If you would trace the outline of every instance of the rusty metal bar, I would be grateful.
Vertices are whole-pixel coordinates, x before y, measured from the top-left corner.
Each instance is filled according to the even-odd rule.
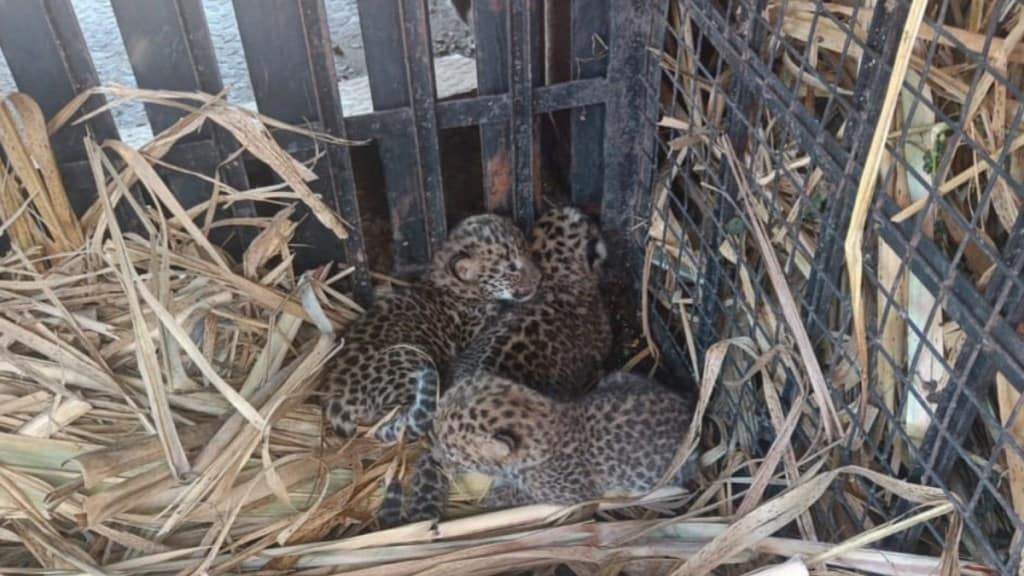
[[[79,93],[99,85],[99,79],[71,4],[69,0],[46,0],[42,1],[0,0],[0,47],[19,90],[29,94],[35,99],[48,119],[52,117]],[[53,137],[54,154],[68,183],[66,185],[70,199],[76,211],[82,214],[95,200],[95,186],[91,178],[67,178],[73,174],[66,169],[66,165],[87,160],[83,143],[88,129],[99,141],[119,136],[111,113],[106,112],[93,117],[85,124],[65,127]],[[98,96],[90,99],[82,109],[84,114],[106,105],[105,98]]]
[[[199,0],[112,0],[112,7],[139,88],[160,90],[197,91],[215,95],[224,88],[202,5]],[[241,159],[234,158],[239,144],[228,131],[208,124],[198,133],[185,136],[166,158],[168,162],[195,172],[210,176],[220,170],[224,182],[236,189],[245,190],[250,186]],[[177,171],[162,170],[172,189],[187,208],[211,198],[212,185],[208,182]],[[144,104],[154,135],[167,129],[187,113],[182,110],[149,104]],[[255,235],[254,230],[242,226],[211,231],[215,242],[224,245],[234,238],[231,250],[238,255]],[[202,154],[180,154],[181,143],[208,141],[214,149]],[[249,218],[256,215],[252,202],[239,202],[232,205],[230,212],[235,218]],[[231,158],[230,162],[222,164],[223,160]]]
[[[543,5],[541,0],[512,0],[509,27],[509,50],[511,55],[510,76],[509,82],[512,102],[513,168],[512,214],[517,223],[528,228],[532,226],[541,191],[540,180],[540,166],[539,123],[532,106],[533,87],[543,83]]]
[[[405,51],[403,61],[408,70],[409,98],[413,114],[415,130],[415,151],[418,158],[421,200],[426,221],[429,255],[433,254],[444,242],[447,236],[440,150],[438,140],[438,128],[435,110],[436,91],[428,12],[425,0],[402,0],[401,7]]]
[[[603,191],[603,170],[605,111],[603,103],[573,109],[571,121],[571,196],[574,204],[593,214],[599,213]],[[607,71],[608,59],[606,48],[609,36],[609,0],[576,0],[573,4],[572,33],[572,79],[591,78],[603,78]]]
[[[485,209],[492,212],[512,213],[511,127],[510,123],[511,101],[508,95],[508,64],[509,60],[508,27],[509,0],[497,0],[493,2],[474,2],[472,6],[476,37],[476,54],[478,93],[482,97],[502,98],[506,112],[502,118],[480,124],[480,135]]]
[[[292,3],[284,3],[273,0],[234,0],[234,7],[258,108],[262,113],[288,123],[298,125],[316,122],[334,136],[344,137],[343,118],[327,28],[323,0],[298,0]],[[307,216],[295,235],[296,267],[306,269],[334,260],[340,255],[355,268],[353,287],[358,298],[365,302],[372,296],[362,241],[362,234],[354,186],[345,148],[332,146],[313,169],[319,178],[310,184],[314,190],[348,222],[349,239],[343,243],[305,210],[299,210],[298,217]],[[286,149],[297,150],[309,144],[308,138],[283,133],[275,136]]]

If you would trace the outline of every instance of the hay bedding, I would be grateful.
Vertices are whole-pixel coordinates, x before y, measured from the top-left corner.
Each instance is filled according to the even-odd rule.
[[[188,110],[183,120],[138,150],[118,142],[85,142],[100,194],[96,204],[79,220],[71,211],[47,138],[69,121],[81,121],[82,96],[46,125],[37,106],[26,95],[6,95],[0,111],[0,144],[7,162],[0,177],[0,208],[11,249],[0,261],[0,567],[2,574],[485,574],[566,564],[580,574],[616,573],[741,574],[767,564],[774,574],[806,574],[808,570],[857,570],[880,574],[983,573],[983,567],[957,562],[954,550],[937,558],[877,552],[869,545],[892,532],[953,510],[941,493],[854,467],[830,469],[826,453],[800,461],[801,474],[773,476],[774,466],[754,466],[710,449],[701,492],[692,496],[664,488],[638,501],[612,501],[564,509],[544,505],[469,516],[486,483],[463,482],[452,502],[459,518],[441,524],[436,534],[423,524],[375,532],[372,520],[383,481],[406,471],[415,446],[381,446],[367,439],[344,443],[323,434],[315,397],[318,370],[339,346],[333,334],[361,312],[356,304],[329,286],[348,271],[326,268],[298,278],[291,271],[292,210],[300,202],[341,238],[347,226],[309,191],[312,172],[277,146],[269,130],[294,130],[210,96],[104,88],[113,105],[133,99]],[[264,189],[234,190],[219,182],[212,200],[186,210],[154,169],[176,141],[209,121],[231,131],[245,151],[273,168],[284,184]],[[853,475],[920,504],[913,516],[851,537],[840,545],[815,542],[809,508],[837,484],[854,490]],[[216,210],[242,200],[281,205],[278,215],[241,222],[260,231],[238,263],[209,240],[210,231],[226,224]],[[730,341],[713,347],[702,372],[700,413],[707,407],[728,349],[752,350],[748,342]],[[138,229],[125,230],[112,215],[126,209],[142,221]],[[784,457],[787,473],[797,464],[783,442],[767,461]],[[680,441],[680,463],[699,439],[695,431]],[[800,414],[779,418],[780,437],[790,433]],[[789,489],[768,500],[766,485],[782,483]],[[124,192],[140,182],[146,204]],[[953,539],[959,523],[949,522]]]

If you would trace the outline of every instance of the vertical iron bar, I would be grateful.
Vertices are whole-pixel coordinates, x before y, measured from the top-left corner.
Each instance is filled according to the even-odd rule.
[[[79,93],[99,85],[99,80],[70,0],[25,1],[21,0],[0,0],[0,46],[19,90],[32,96],[47,119],[51,118]],[[54,154],[62,170],[70,200],[79,215],[91,205],[96,197],[92,176],[77,181],[67,169],[67,165],[87,161],[83,140],[90,131],[100,141],[119,138],[112,114],[108,111],[93,117],[83,125],[68,125],[53,137]],[[96,95],[83,106],[81,113],[89,113],[105,105],[107,99]]]
[[[603,191],[603,173],[605,105],[598,104],[571,110],[571,195],[574,204],[593,214],[599,213]],[[610,13],[608,0],[577,0],[573,2],[572,31],[572,69],[573,79],[603,77],[608,70],[608,54],[602,53],[607,45]]]
[[[300,3],[301,15],[310,61],[311,74],[318,108],[318,116],[327,134],[343,139],[347,137],[335,66],[325,5],[323,0],[307,0]],[[328,162],[327,173],[330,179],[331,205],[338,211],[348,224],[349,238],[344,242],[345,262],[355,268],[351,279],[353,291],[362,304],[370,303],[373,296],[373,288],[369,273],[350,152],[347,146],[329,144],[326,149]]]
[[[202,4],[199,0],[112,0],[112,7],[139,88],[218,94],[224,88]],[[219,168],[227,184],[242,191],[248,188],[248,180],[240,157],[220,166],[219,161],[233,157],[238,149],[238,143],[228,131],[207,124],[199,133],[185,136],[180,142],[211,141],[215,151],[214,157],[175,158],[173,150],[168,161],[193,171],[207,173]],[[210,197],[212,186],[206,182],[178,173],[167,173],[172,182],[172,188],[186,206],[190,207]],[[162,132],[185,115],[185,111],[146,103],[145,110],[154,134]],[[235,217],[244,218],[255,216],[255,210],[251,202],[237,202],[232,205],[231,212]],[[255,235],[250,227],[237,227],[238,241],[235,251],[241,253]],[[226,236],[228,230],[220,230]]]
[[[408,69],[409,93],[415,125],[416,146],[420,175],[421,192],[429,241],[430,255],[446,240],[446,224],[441,162],[435,106],[436,102],[436,90],[431,39],[426,0],[402,0],[402,15],[405,44],[404,62]]]
[[[651,189],[657,167],[657,120],[659,107],[657,86],[660,74],[658,49],[662,46],[665,27],[661,25],[668,9],[668,0],[625,0],[614,4],[616,9],[609,25],[607,76],[608,88],[602,136],[604,173],[603,190],[600,200],[600,219],[608,249],[608,296],[611,309],[639,311],[641,283],[649,219]],[[625,326],[618,326],[614,333],[616,349],[631,331],[636,332],[641,314],[624,314]],[[576,157],[577,164],[585,159]]]
[[[328,35],[323,0],[297,0],[288,4],[272,0],[234,0],[234,8],[258,108],[264,114],[290,124],[301,125],[312,122],[337,137],[344,136],[340,98],[337,94],[333,55]],[[346,149],[330,151],[313,167],[318,179],[309,184],[348,224],[349,239],[343,242],[301,208],[299,216],[307,216],[296,234],[296,267],[304,270],[334,260],[340,255],[356,269],[352,279],[354,292],[361,302],[369,302],[372,294],[362,241],[362,234],[354,186],[347,162],[342,160],[349,153]],[[285,149],[295,151],[306,147],[309,138],[280,132],[276,137]]]
[[[532,107],[533,87],[543,80],[543,33],[542,22],[543,8],[541,0],[512,0],[509,22],[509,51],[511,55],[510,78],[509,83],[511,88],[513,147],[513,171],[512,214],[517,223],[526,228],[532,227],[536,206],[536,194],[540,192],[539,177],[539,126]]]
[[[497,0],[492,2],[473,2],[472,8],[476,42],[476,65],[478,92],[481,96],[504,94],[509,91],[509,49],[508,32],[509,10],[508,0]],[[480,124],[481,152],[485,209],[490,212],[510,214],[512,210],[512,199],[511,131],[509,122]]]
[[[360,22],[374,111],[407,109],[413,121],[408,125],[394,126],[375,135],[383,169],[395,249],[394,260],[397,274],[413,273],[426,266],[444,233],[444,207],[434,105],[433,63],[430,54],[429,28],[421,0],[358,0]],[[441,227],[437,231],[431,222],[439,222]]]
[[[658,94],[648,87],[657,85],[659,74],[658,59],[648,48],[660,45],[664,26],[651,26],[656,15],[664,15],[667,10],[667,1],[626,0],[619,2],[610,26],[610,50],[607,73],[609,92],[606,109],[604,156],[605,175],[601,209],[602,228],[606,231],[611,261],[624,263],[624,269],[640,274],[643,256],[630,249],[637,245],[628,241],[629,231],[634,228],[634,219],[646,221],[654,170]],[[644,230],[637,233],[639,245],[643,245]]]
[[[394,271],[401,275],[425,266],[430,260],[426,219],[423,208],[419,203],[419,171],[415,152],[408,142],[415,140],[415,129],[411,124],[406,126],[388,126],[374,132],[374,138],[380,157],[389,212],[394,250]],[[359,0],[357,4],[371,97],[375,111],[409,109],[409,86],[408,69],[403,65],[404,45],[401,35],[395,33],[404,29],[399,0]]]

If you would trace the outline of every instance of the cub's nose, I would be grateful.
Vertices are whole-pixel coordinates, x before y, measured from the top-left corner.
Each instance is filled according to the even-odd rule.
[[[524,282],[522,286],[518,287],[513,290],[513,298],[517,301],[522,302],[532,299],[537,293],[542,282],[542,277],[539,269],[533,263],[528,263],[523,271],[523,276]]]
[[[523,273],[524,283],[520,290],[522,296],[526,299],[532,298],[538,291],[543,281],[543,277],[540,268],[532,261],[525,262]]]
[[[515,290],[513,292],[513,299],[519,302],[524,302],[529,300],[533,298],[537,291],[536,286]]]

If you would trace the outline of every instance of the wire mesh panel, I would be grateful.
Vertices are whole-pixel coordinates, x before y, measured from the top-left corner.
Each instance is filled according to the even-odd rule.
[[[964,523],[961,537],[950,517],[911,522],[915,527],[883,542],[885,548],[937,554],[959,544],[959,553],[1005,572],[1018,567],[1024,526],[1024,423],[1019,392],[1024,386],[1024,296],[1021,207],[1024,202],[1024,137],[1022,133],[1024,61],[1024,9],[1018,1],[929,0],[910,51],[897,50],[912,3],[739,0],[673,0],[666,15],[660,87],[659,160],[647,239],[645,273],[651,334],[684,368],[699,371],[710,348],[725,338],[731,342],[706,441],[725,445],[717,470],[740,477],[731,463],[768,455],[783,440],[793,451],[771,463],[791,479],[828,459],[830,467],[851,463],[885,475],[941,488]],[[875,482],[841,481],[795,526],[806,538],[836,541],[917,512],[912,502],[879,490]],[[857,203],[869,209],[864,241],[849,248],[863,257],[862,303],[852,300],[844,244]],[[879,174],[860,186],[869,154],[881,153]],[[860,358],[854,322],[865,319],[868,356]],[[891,125],[878,125],[887,93],[894,105]],[[905,80],[891,89],[894,69],[907,65]]]

